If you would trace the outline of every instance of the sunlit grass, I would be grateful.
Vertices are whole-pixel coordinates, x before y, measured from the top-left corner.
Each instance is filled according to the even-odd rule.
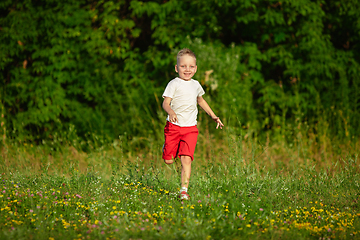
[[[164,178],[165,174],[159,170],[150,169],[147,173],[144,169],[133,166],[134,171],[124,175],[115,175],[108,179],[103,179],[100,175],[91,173],[83,174],[74,169],[69,178],[45,174],[26,176],[19,172],[2,174],[2,182],[0,199],[1,215],[0,221],[1,239],[62,239],[66,238],[77,239],[122,239],[135,238],[144,239],[169,238],[212,239],[227,238],[270,239],[276,237],[304,239],[311,238],[353,238],[359,235],[359,213],[357,205],[357,192],[355,186],[359,179],[357,174],[351,175],[344,171],[336,178],[330,178],[324,173],[315,176],[311,170],[303,172],[303,177],[296,175],[281,176],[275,172],[264,175],[247,173],[249,169],[240,168],[238,174],[219,172],[215,174],[208,173],[208,179],[199,173],[195,174],[190,192],[192,199],[188,201],[178,201],[177,196],[178,186],[176,177],[169,179]]]
[[[309,197],[295,204],[293,199],[302,189],[287,189],[289,183],[284,182],[276,192],[277,197],[260,194],[259,189],[264,179],[251,179],[259,182],[250,188],[242,187],[244,192],[240,192],[238,187],[224,186],[220,182],[200,191],[208,194],[196,193],[196,188],[192,190],[193,198],[189,201],[178,201],[176,188],[170,190],[159,188],[159,185],[151,186],[126,178],[117,177],[110,180],[104,180],[95,176],[77,175],[76,170],[71,179],[48,176],[26,178],[6,176],[3,173],[0,199],[1,211],[0,225],[2,239],[9,238],[60,239],[70,237],[74,239],[100,239],[139,238],[145,239],[162,238],[180,238],[203,239],[238,238],[242,237],[267,239],[276,236],[304,238],[320,237],[337,238],[356,237],[359,233],[359,214],[357,208],[345,202],[355,198],[355,190],[347,193],[341,190],[324,200],[322,194],[309,191]],[[267,182],[263,193],[269,192],[269,187],[276,185],[281,177]],[[233,180],[233,184],[247,185],[242,181],[250,180],[243,176],[240,180]],[[280,201],[278,206],[271,205],[271,201]],[[201,185],[202,180],[198,179]],[[341,201],[337,202],[338,197]]]
[[[359,167],[356,150],[333,160],[313,156],[315,151],[308,146],[302,148],[285,146],[279,147],[256,143],[252,140],[241,139],[241,145],[236,138],[229,137],[229,144],[202,150],[200,145],[193,166],[193,170],[189,193],[192,198],[188,201],[178,201],[180,162],[170,166],[163,164],[159,152],[160,146],[156,146],[147,153],[123,152],[113,144],[111,148],[106,148],[86,153],[71,148],[63,148],[58,151],[32,146],[3,149],[1,167],[0,204],[0,239],[281,239],[360,239],[360,212],[358,207]]]

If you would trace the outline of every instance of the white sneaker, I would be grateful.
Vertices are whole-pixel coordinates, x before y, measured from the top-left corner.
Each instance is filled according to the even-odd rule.
[[[182,191],[179,196],[179,199],[182,200],[189,200],[190,198],[190,197],[187,193],[186,191]]]

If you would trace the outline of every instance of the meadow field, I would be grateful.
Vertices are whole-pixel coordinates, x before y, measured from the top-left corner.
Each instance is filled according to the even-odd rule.
[[[73,147],[65,147],[56,150],[38,146],[26,145],[19,146],[15,145],[2,148],[0,198],[0,239],[205,239],[360,239],[360,212],[358,207],[359,195],[359,161],[356,153],[359,146],[355,143],[346,145],[316,144],[309,141],[298,141],[291,145],[262,144],[255,139],[233,136],[220,146],[214,143],[212,138],[200,139],[195,158],[189,192],[191,199],[187,201],[178,201],[180,166],[178,161],[170,167],[162,163],[160,153],[161,145],[155,145],[150,152],[123,152],[119,142],[86,153],[77,150]]]
[[[288,0],[277,1],[259,0],[146,0],[82,0],[74,1],[52,0],[1,0],[0,8],[0,240],[15,239],[53,240],[82,239],[277,239],[360,239],[359,182],[360,114],[360,1]],[[206,91],[204,98],[226,126],[221,130],[216,130],[212,119],[201,109],[198,115],[199,134],[189,190],[190,201],[178,201],[181,164],[165,165],[161,158],[166,113],[162,107],[162,94],[169,81],[178,76],[174,68],[177,63],[177,52],[187,47],[196,54],[197,73],[194,77]]]

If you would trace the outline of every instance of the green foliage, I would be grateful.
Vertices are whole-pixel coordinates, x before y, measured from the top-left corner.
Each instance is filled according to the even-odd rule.
[[[358,80],[360,76],[359,54],[360,6],[357,1],[289,0],[279,2],[254,0],[230,1],[199,0],[139,1],[122,0],[112,1],[36,1],[4,1],[0,2],[0,34],[1,104],[4,108],[5,127],[1,128],[3,134],[18,141],[30,141],[57,140],[71,143],[69,131],[95,142],[110,141],[117,138],[130,140],[130,148],[144,147],[151,141],[162,139],[162,127],[165,117],[161,107],[161,94],[168,81],[176,76],[173,69],[177,51],[184,47],[192,48],[198,57],[198,72],[195,78],[201,81],[207,92],[205,96],[216,113],[223,118],[229,127],[247,127],[261,135],[266,129],[274,138],[294,137],[299,126],[310,125],[311,131],[317,134],[346,139],[357,137],[360,129],[358,124],[360,96]],[[202,112],[199,117],[205,122],[209,121]]]

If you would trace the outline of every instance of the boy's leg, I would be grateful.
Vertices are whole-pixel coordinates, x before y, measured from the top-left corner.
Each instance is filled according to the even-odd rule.
[[[190,156],[182,155],[180,158],[182,166],[181,175],[181,187],[183,187],[188,188],[189,184],[190,177],[191,173],[191,166],[192,160]]]
[[[169,165],[173,163],[174,162],[173,159],[169,159],[171,160],[164,160],[165,163]]]
[[[174,159],[177,155],[178,147],[180,139],[180,127],[176,126],[169,122],[168,121],[164,129],[165,142],[162,148],[162,153],[163,151],[162,158],[163,158],[165,163],[169,165],[173,163]]]
[[[178,155],[180,156],[181,164],[182,164],[181,177],[181,183],[180,198],[184,197],[182,193],[183,191],[187,192],[187,191],[189,184],[191,172],[191,166],[195,149],[197,141],[198,131],[197,126],[192,126],[194,127],[190,127],[182,128],[182,137],[180,142],[179,151]],[[183,199],[188,199],[189,197],[186,192],[186,198]]]

